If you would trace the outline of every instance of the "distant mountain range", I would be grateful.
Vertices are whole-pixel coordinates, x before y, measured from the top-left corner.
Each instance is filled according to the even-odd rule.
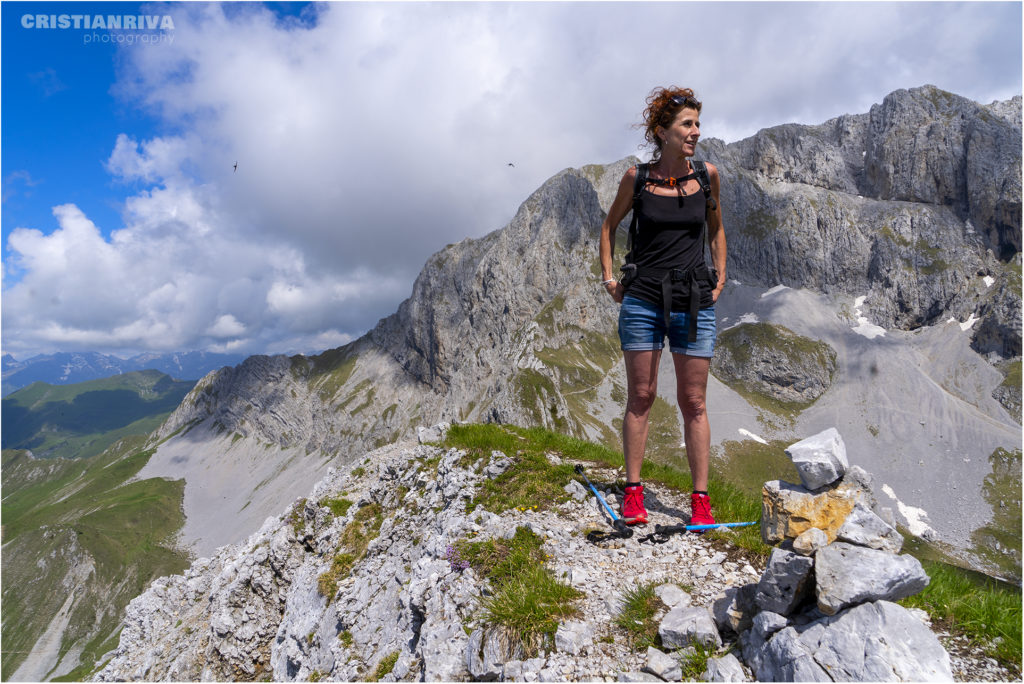
[[[25,361],[18,361],[10,354],[2,354],[2,383],[0,387],[0,395],[6,396],[37,381],[58,385],[72,384],[104,378],[133,371],[153,369],[179,380],[198,380],[211,371],[227,366],[234,366],[245,359],[246,355],[219,354],[200,351],[161,353],[145,353],[126,359],[94,352],[59,353],[35,356]]]
[[[2,448],[31,450],[36,457],[84,458],[97,455],[119,439],[131,435],[147,435],[158,427],[194,385],[195,381],[174,380],[166,374],[153,370],[130,372],[70,385],[57,385],[37,381],[2,398]]]

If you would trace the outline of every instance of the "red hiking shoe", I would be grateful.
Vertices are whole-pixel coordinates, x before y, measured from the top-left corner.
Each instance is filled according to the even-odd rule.
[[[627,525],[642,524],[648,523],[648,515],[644,505],[644,498],[643,485],[625,487],[625,494],[621,510],[621,514],[624,521]]]
[[[691,494],[691,510],[692,512],[690,525],[711,525],[716,523],[711,513],[711,505],[709,496],[706,494],[699,494],[695,492]]]

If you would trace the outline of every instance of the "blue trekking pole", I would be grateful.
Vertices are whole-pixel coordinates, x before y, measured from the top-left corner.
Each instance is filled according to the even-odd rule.
[[[750,522],[720,523],[713,524],[691,525],[684,526],[686,531],[706,530],[720,528],[726,528],[750,526],[759,524],[759,521],[754,521]],[[661,527],[656,525],[656,532],[658,527]]]
[[[708,530],[722,528],[732,528],[750,526],[759,524],[760,521],[752,521],[750,522],[718,523],[711,524],[689,525],[675,525],[669,526],[655,525],[655,531],[651,534],[641,540],[641,542],[651,541],[655,543],[664,543],[668,541],[668,537],[673,534],[692,531],[701,532]]]
[[[601,541],[608,538],[618,537],[623,539],[632,537],[634,531],[628,527],[623,519],[614,512],[587,477],[584,472],[583,466],[579,464],[575,466],[575,472],[583,477],[584,480],[599,501],[609,513],[613,521],[613,526],[617,532],[606,535],[602,535],[592,532],[586,536],[591,541]]]

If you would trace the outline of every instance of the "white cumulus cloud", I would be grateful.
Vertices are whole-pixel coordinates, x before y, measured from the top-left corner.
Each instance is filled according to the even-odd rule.
[[[504,226],[531,191],[564,167],[611,162],[638,151],[641,135],[635,128],[647,94],[655,85],[692,85],[704,100],[703,135],[735,140],[766,126],[795,121],[814,124],[842,113],[863,112],[893,89],[932,84],[984,101],[1020,92],[1020,7],[1009,3],[873,3],[735,3],[329,3],[310,5],[303,20],[283,19],[259,4],[173,3],[174,41],[122,49],[114,91],[122,106],[139,108],[157,118],[159,134],[125,131],[110,142],[105,169],[126,190],[122,225],[97,227],[71,203],[53,209],[59,226],[48,234],[28,227],[11,231],[4,271],[4,351],[194,349],[276,352],[317,351],[349,341],[395,310],[427,257],[445,245]],[[660,38],[668,26],[679,39]]]

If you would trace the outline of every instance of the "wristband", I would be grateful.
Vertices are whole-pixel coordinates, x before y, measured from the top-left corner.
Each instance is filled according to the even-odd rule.
[[[601,286],[605,286],[610,283],[617,282],[615,278],[601,281]]]

